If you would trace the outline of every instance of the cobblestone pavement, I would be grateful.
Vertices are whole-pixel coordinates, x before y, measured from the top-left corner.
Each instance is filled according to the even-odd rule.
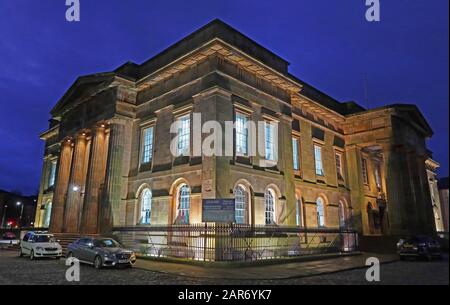
[[[214,284],[234,285],[247,284],[263,284],[267,285],[288,284],[298,285],[317,284],[372,284],[365,281],[365,269],[358,269],[301,278],[273,280],[231,280],[199,278],[167,274],[134,268],[117,270],[113,269],[96,270],[90,266],[82,265],[80,270],[81,284],[126,284],[130,285],[145,284],[172,284],[176,285],[193,284]],[[0,285],[17,284],[42,284],[46,285],[63,284],[72,284],[65,280],[66,265],[64,260],[43,259],[31,262],[28,258],[19,258],[15,252],[7,251],[0,251]],[[449,284],[449,273],[448,256],[441,260],[432,262],[420,261],[393,262],[381,265],[381,284]]]

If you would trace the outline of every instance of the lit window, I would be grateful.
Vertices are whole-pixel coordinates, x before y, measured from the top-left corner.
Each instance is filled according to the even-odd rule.
[[[141,208],[140,223],[143,224],[150,224],[151,218],[151,208],[152,194],[150,190],[148,189],[144,189],[142,193],[141,202]]]
[[[48,183],[49,187],[53,186],[55,184],[56,170],[57,164],[56,160],[52,161],[51,160],[49,176],[49,179]]]
[[[236,148],[236,153],[239,155],[247,155],[248,153],[248,126],[247,128],[248,117],[240,113],[236,113],[236,120],[235,124],[236,132],[235,144]]]
[[[325,227],[325,217],[324,202],[322,198],[318,198],[316,202],[317,208],[317,218],[318,226],[321,227]]]
[[[176,215],[175,224],[189,224],[190,199],[190,189],[188,185],[184,184],[179,188],[177,196],[177,211]]]
[[[265,122],[265,159],[271,161],[275,160],[274,153],[274,126],[268,122]]]
[[[299,142],[298,138],[293,137],[292,139],[293,153],[293,165],[294,171],[298,171],[300,170],[299,153]]]
[[[340,228],[345,228],[347,225],[346,220],[345,207],[344,205],[340,200],[339,205],[339,222]]]
[[[44,221],[42,225],[44,228],[48,228],[50,224],[51,214],[52,206],[52,202],[48,202],[45,207],[44,214]]]
[[[150,127],[143,130],[143,141],[142,146],[143,144],[142,151],[142,163],[148,163],[150,162],[152,158],[153,144],[153,127]]]
[[[336,153],[335,155],[336,167],[337,176],[339,180],[344,180],[343,177],[342,157],[343,156],[339,153]]]
[[[376,163],[375,168],[375,176],[376,184],[378,189],[381,190],[382,185],[381,178],[381,168],[380,163]]]
[[[362,165],[362,170],[363,180],[364,184],[368,184],[369,180],[368,182],[368,174],[367,163],[367,159],[363,158],[362,159],[361,161]]]
[[[324,176],[322,160],[322,147],[318,145],[314,145],[315,166],[315,169],[316,175],[323,176]]]
[[[301,202],[297,195],[296,197],[296,224],[297,226],[301,226]]]
[[[238,185],[235,189],[234,193],[235,197],[235,222],[238,224],[243,224],[247,223],[247,208],[248,194],[244,187],[240,185]]]
[[[272,189],[268,189],[265,194],[265,223],[266,225],[270,225],[275,224],[275,194],[273,190]]]
[[[179,118],[178,133],[177,154],[178,156],[185,155],[189,155],[190,151],[190,115],[186,115],[184,116]]]

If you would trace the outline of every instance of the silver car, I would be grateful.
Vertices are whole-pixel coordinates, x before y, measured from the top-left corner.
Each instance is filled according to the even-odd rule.
[[[100,269],[104,267],[129,266],[130,267],[135,263],[136,259],[135,253],[133,251],[125,249],[122,245],[113,239],[109,238],[81,238],[68,245],[67,252],[67,258],[73,257],[78,259],[81,262],[93,265],[95,268]]]

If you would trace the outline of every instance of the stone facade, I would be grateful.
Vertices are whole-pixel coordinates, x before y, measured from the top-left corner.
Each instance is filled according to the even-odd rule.
[[[246,199],[245,223],[259,225],[267,223],[267,194],[273,194],[274,214],[273,222],[278,225],[313,227],[351,227],[366,235],[384,235],[434,231],[435,226],[425,164],[428,154],[425,141],[433,132],[415,105],[396,104],[367,111],[353,102],[340,103],[289,74],[287,62],[217,19],[143,64],[127,63],[114,71],[80,77],[51,111],[52,118],[49,130],[40,135],[46,144],[38,211],[51,206],[50,230],[54,232],[77,233],[105,233],[116,227],[141,225],[143,217],[149,217],[147,224],[162,225],[177,223],[183,186],[188,186],[189,223],[202,223],[202,199],[221,198],[234,198],[237,185],[245,189]],[[235,153],[230,156],[200,156],[174,157],[170,150],[171,140],[175,135],[170,132],[171,124],[182,116],[189,115],[191,124],[195,113],[202,114],[202,122],[213,120],[225,127],[225,121],[235,121],[236,113],[243,113],[252,122],[265,121],[278,122],[278,160],[274,167],[261,167],[260,156],[243,157]],[[153,127],[151,162],[143,162],[144,129]],[[151,214],[143,215],[143,192],[151,189]],[[48,185],[48,170],[56,159],[57,163],[55,184]],[[298,166],[294,168],[293,137],[298,143]],[[322,165],[318,173],[316,149],[321,152]],[[191,151],[197,147],[193,135],[188,139]],[[36,225],[44,225],[44,218],[38,212]],[[251,138],[258,143],[265,139]]]

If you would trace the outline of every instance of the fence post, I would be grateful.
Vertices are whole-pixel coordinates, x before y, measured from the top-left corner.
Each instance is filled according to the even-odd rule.
[[[205,221],[204,232],[204,239],[203,250],[203,254],[204,258],[203,261],[206,261],[206,255],[207,251],[206,249],[208,240],[207,242],[207,224]]]

